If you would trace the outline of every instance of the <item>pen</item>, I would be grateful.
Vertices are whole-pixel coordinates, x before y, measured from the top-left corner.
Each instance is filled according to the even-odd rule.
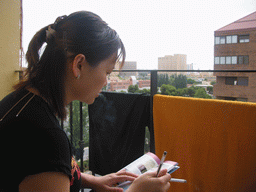
[[[187,183],[187,181],[183,179],[180,179],[172,178],[171,177],[170,182],[176,182],[183,183]]]
[[[167,153],[168,152],[164,151],[161,161],[158,168],[156,177],[158,177],[160,171],[163,163],[167,154]]]

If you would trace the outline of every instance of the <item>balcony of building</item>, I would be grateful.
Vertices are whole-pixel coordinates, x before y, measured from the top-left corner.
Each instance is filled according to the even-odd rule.
[[[135,129],[141,131],[142,135],[135,134],[133,138],[141,144],[122,150],[122,154],[134,154],[138,151],[142,154],[147,151],[155,152],[160,157],[164,151],[168,151],[167,159],[177,161],[181,168],[171,175],[172,177],[186,179],[187,184],[172,183],[170,191],[186,191],[190,192],[201,191],[213,192],[218,191],[241,191],[254,192],[256,187],[256,154],[256,104],[251,102],[244,102],[226,101],[215,99],[207,99],[195,98],[176,96],[158,95],[157,74],[166,72],[187,74],[192,73],[212,72],[216,74],[220,73],[229,74],[231,78],[238,73],[242,76],[256,76],[256,70],[252,68],[238,68],[223,69],[220,64],[213,70],[143,70],[137,71],[150,73],[150,94],[133,94],[110,92],[103,92],[93,107],[77,101],[72,102],[67,108],[69,115],[66,122],[60,122],[61,126],[66,132],[76,152],[76,157],[82,171],[89,170],[96,172],[95,168],[103,167],[102,171],[106,171],[105,161],[123,163],[126,156],[119,158],[111,155],[112,161],[108,159],[110,153],[105,153],[108,149],[104,148],[114,141],[124,141]],[[4,4],[2,9],[7,17],[3,21],[6,27],[0,35],[7,38],[1,44],[1,53],[0,71],[1,81],[0,85],[1,93],[1,99],[11,91],[13,86],[22,76],[23,71],[19,67],[19,53],[20,43],[19,38],[20,32],[19,25],[20,17],[19,13],[20,1],[12,1]],[[144,115],[144,108],[148,116],[144,125],[130,126],[130,130],[123,129],[127,134],[117,133],[119,127],[111,126],[115,119],[124,113],[117,108],[125,104],[130,107],[131,117],[124,118],[123,126],[135,124],[140,121],[139,115]],[[255,96],[255,92],[244,86],[234,86],[222,84],[214,87],[224,99],[228,97],[227,90],[236,91],[240,94],[232,96],[244,98],[247,93]],[[93,150],[96,138],[92,134],[93,124],[98,117],[98,123],[106,128],[104,133],[98,139],[105,142],[101,151]],[[100,164],[94,164],[100,155],[104,159]],[[112,162],[113,172],[121,168]],[[112,150],[114,152],[122,146],[115,144]],[[112,99],[117,97],[118,103],[114,109],[112,104],[117,101]],[[134,105],[127,105],[128,96]],[[256,81],[249,80],[249,84],[256,85]],[[93,117],[98,111],[103,112]],[[127,70],[121,72],[135,72]],[[139,135],[141,140],[136,140]],[[141,109],[139,104],[143,104]],[[127,144],[131,144],[128,139]],[[29,157],[34,161],[33,157]]]
[[[183,178],[188,180],[189,184],[182,184],[172,183],[172,189],[169,191],[196,191],[200,190],[205,191],[254,191],[256,184],[254,178],[255,174],[250,171],[256,168],[252,159],[256,159],[253,151],[256,147],[255,143],[256,138],[254,114],[256,109],[256,104],[249,102],[244,102],[245,93],[250,91],[244,87],[238,86],[234,88],[241,93],[233,97],[239,97],[240,101],[222,101],[225,100],[234,100],[229,95],[225,96],[225,91],[232,88],[224,85],[221,100],[217,99],[205,99],[171,96],[165,96],[157,94],[157,72],[174,72],[172,71],[143,70],[151,73],[150,95],[134,94],[135,100],[142,96],[136,105],[150,100],[146,105],[150,110],[149,114],[150,120],[148,127],[141,126],[147,136],[143,137],[145,146],[135,149],[141,150],[145,152],[150,151],[155,153],[160,156],[164,149],[171,153],[168,157],[172,160],[178,161],[181,167],[177,172],[173,173],[173,177]],[[102,92],[104,97],[95,99],[96,105],[89,106],[89,119],[102,118],[94,114],[99,110],[96,108],[104,108],[103,99],[109,108],[100,116],[109,116],[114,120],[120,112],[113,113],[118,107],[112,106],[114,110],[110,110],[111,106],[110,103],[117,102],[124,107],[127,100],[131,99],[132,95],[128,93],[110,92]],[[95,149],[94,137],[91,134],[89,140],[89,160],[91,164],[87,167],[93,171],[101,171],[94,165],[100,159],[101,155],[91,149]],[[105,119],[103,123],[104,129],[108,127],[109,133],[113,133],[113,127],[105,126],[104,123],[109,122]],[[89,131],[95,128],[95,125],[88,122],[88,127]],[[139,108],[132,108],[133,113],[139,114]],[[66,125],[66,129],[74,124],[74,120],[69,120],[70,125]],[[113,134],[109,141],[110,144],[116,139]],[[196,71],[178,71],[186,74]],[[246,71],[246,73],[255,74],[256,71]],[[215,72],[217,71],[197,71],[195,72]],[[233,71],[225,71],[225,73],[233,73]],[[137,127],[135,127],[129,131],[133,132]],[[104,157],[109,162],[111,158]],[[132,119],[124,120],[129,123]],[[84,143],[80,139],[79,144]],[[73,140],[71,134],[69,139]],[[244,162],[249,164],[244,166]],[[247,172],[246,177],[243,172]],[[103,166],[106,163],[102,161]],[[240,183],[237,180],[242,179]],[[223,178],[226,182],[222,182]],[[74,110],[74,107],[69,108]],[[126,153],[129,153],[128,148]],[[130,105],[135,104],[131,102]]]
[[[144,136],[140,137],[141,141],[136,140],[136,142],[144,144],[136,146],[136,151],[141,151],[141,154],[150,151],[156,153],[159,157],[164,150],[168,151],[168,159],[178,162],[181,168],[173,174],[173,177],[182,178],[187,180],[189,184],[184,184],[172,183],[172,187],[170,191],[218,191],[216,190],[226,191],[254,191],[256,185],[255,178],[255,163],[256,157],[254,154],[256,147],[255,143],[256,139],[255,118],[256,104],[249,102],[225,101],[216,99],[206,99],[171,96],[165,96],[157,94],[158,89],[157,84],[157,77],[158,72],[175,72],[177,71],[139,70],[135,72],[149,72],[151,77],[150,82],[150,94],[135,94],[112,92],[102,92],[103,96],[96,99],[95,104],[89,106],[83,103],[76,101],[72,102],[68,107],[69,115],[67,121],[59,123],[66,132],[73,146],[75,146],[76,156],[82,171],[91,171],[97,173],[100,158],[102,165],[106,165],[106,161],[114,161],[115,157],[110,159],[98,150],[94,151],[100,146],[102,151],[107,150],[108,144],[118,139],[118,134],[113,134],[113,130],[117,128],[108,123],[124,112],[112,104],[117,102],[124,108],[134,104],[137,106],[142,103],[142,108],[131,107],[131,113],[136,115],[124,120],[128,125],[134,118],[138,117],[140,109],[149,109],[148,113],[149,117],[147,126],[135,125],[134,130],[130,128],[130,133],[139,128],[143,132]],[[245,98],[245,94],[250,91],[246,87],[242,86],[233,87],[229,85],[214,85],[214,89],[222,88],[219,92],[222,96],[218,99],[225,99],[232,100],[231,96],[225,95],[226,91],[233,89],[240,94],[232,96],[241,98],[241,101]],[[96,131],[103,137],[100,139],[105,141],[105,145],[95,146],[95,139],[93,129],[95,129],[95,118],[103,122],[104,129],[110,129],[104,135],[101,129]],[[235,71],[197,70],[179,70],[180,73],[218,72],[233,73]],[[127,147],[125,153],[136,155],[138,154]],[[239,73],[248,73],[254,75],[256,71],[248,71]],[[118,162],[112,167],[112,171],[116,171]],[[94,115],[99,112],[99,108],[101,108],[100,116]],[[121,148],[115,145],[117,152]],[[125,133],[122,137],[124,141],[126,137]],[[101,118],[108,116],[108,120]],[[135,102],[126,103],[130,100]],[[103,172],[107,170],[104,167]],[[140,121],[139,117],[136,121]]]

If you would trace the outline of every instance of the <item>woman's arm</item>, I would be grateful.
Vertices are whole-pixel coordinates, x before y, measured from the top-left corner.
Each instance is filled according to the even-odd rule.
[[[28,176],[20,183],[19,187],[19,191],[22,192],[35,192],[33,191],[41,192],[45,191],[50,192],[54,192],[58,191],[65,192],[69,192],[70,190],[70,181],[68,176],[63,173],[59,172],[46,172],[42,173]]]

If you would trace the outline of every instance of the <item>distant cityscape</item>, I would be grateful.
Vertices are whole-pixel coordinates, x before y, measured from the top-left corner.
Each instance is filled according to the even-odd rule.
[[[108,79],[108,84],[106,90],[109,91],[114,91],[121,92],[119,91],[127,92],[129,85],[138,85],[138,89],[150,89],[150,72],[112,72]],[[187,64],[187,55],[183,54],[177,54],[173,55],[167,55],[163,57],[158,57],[158,70],[193,70],[193,64]],[[186,72],[185,74],[180,72],[158,72],[158,75],[164,74],[168,74],[168,76],[175,75],[185,75],[190,78],[196,81],[201,81],[200,85],[196,85],[206,88],[208,86],[213,86],[209,83],[216,80],[216,77],[213,76],[213,73],[206,73],[208,72],[200,73],[192,73]],[[137,70],[137,61],[126,61],[124,66],[121,70]],[[115,70],[119,70],[119,64],[115,65]]]
[[[256,70],[256,12],[255,12],[219,29],[214,32],[214,70]],[[193,72],[193,73],[169,72],[168,75],[186,75],[187,77],[196,81],[201,81],[201,85],[197,85],[205,88],[208,86],[212,86],[211,82],[216,81],[216,83],[213,87],[213,98],[227,100],[256,102],[256,75],[252,73],[233,72],[197,73]],[[144,72],[113,72],[108,79],[107,91],[123,91],[127,92],[129,85],[138,85],[138,89],[150,89],[150,73]],[[187,64],[187,54],[175,54],[173,55],[166,55],[163,57],[158,57],[158,70],[193,70],[193,63]],[[137,70],[137,61],[126,61],[123,70]],[[117,63],[115,70],[119,70],[119,66]],[[158,74],[167,74],[164,72],[158,72]]]

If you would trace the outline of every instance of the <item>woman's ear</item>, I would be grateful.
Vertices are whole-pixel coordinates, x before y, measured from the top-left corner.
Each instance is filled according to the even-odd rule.
[[[75,79],[76,77],[78,80],[81,74],[82,65],[84,65],[86,61],[86,60],[85,56],[82,54],[77,54],[72,63],[72,68]]]

